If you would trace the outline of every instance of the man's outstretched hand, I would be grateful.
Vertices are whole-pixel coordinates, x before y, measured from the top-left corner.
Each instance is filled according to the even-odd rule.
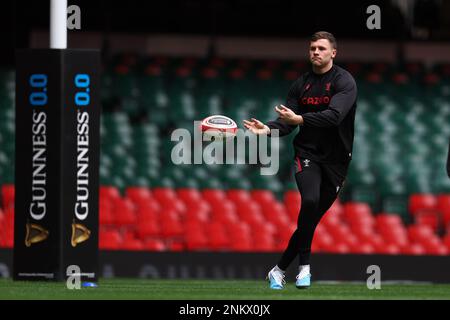
[[[258,135],[263,134],[264,134],[268,135],[270,132],[270,128],[266,125],[260,121],[254,118],[251,118],[251,120],[244,120],[244,126],[253,133]]]
[[[275,106],[275,110],[279,115],[280,119],[281,119],[286,123],[289,125],[302,125],[303,123],[303,118],[295,113],[290,109],[284,106],[285,105]]]

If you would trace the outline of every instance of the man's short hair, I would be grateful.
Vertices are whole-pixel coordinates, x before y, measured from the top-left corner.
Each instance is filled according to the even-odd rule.
[[[337,43],[335,38],[334,35],[328,32],[324,31],[320,31],[313,34],[310,40],[312,42],[316,41],[320,39],[327,39],[331,44],[334,49],[337,49]]]

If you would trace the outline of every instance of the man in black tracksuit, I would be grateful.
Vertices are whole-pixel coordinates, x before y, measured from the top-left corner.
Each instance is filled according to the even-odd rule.
[[[296,170],[295,178],[301,195],[301,208],[296,229],[291,238],[288,245],[279,262],[268,274],[271,289],[282,289],[284,284],[284,272],[297,255],[299,255],[299,271],[296,282],[298,288],[309,288],[311,278],[309,262],[313,235],[319,221],[336,199],[339,191],[342,187],[352,155],[357,89],[353,77],[345,70],[333,64],[333,60],[336,54],[336,41],[333,35],[327,32],[317,32],[312,36],[309,50],[312,70],[302,75],[291,87],[285,104],[274,108],[279,115],[278,119],[264,124],[257,119],[245,120],[244,126],[256,134],[270,134],[271,130],[278,129],[280,137],[290,133],[299,126],[299,131],[294,140],[295,156],[294,163]]]

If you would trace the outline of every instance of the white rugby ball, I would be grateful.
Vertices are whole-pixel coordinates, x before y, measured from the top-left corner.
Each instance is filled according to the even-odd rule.
[[[234,120],[228,117],[221,115],[214,115],[203,119],[201,123],[200,128],[203,134],[210,137],[214,137],[216,139],[221,139],[233,137],[236,135],[237,129],[237,125]]]

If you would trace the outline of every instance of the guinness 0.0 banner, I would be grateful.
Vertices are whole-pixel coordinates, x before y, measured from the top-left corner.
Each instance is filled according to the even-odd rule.
[[[17,52],[16,91],[16,106],[15,221],[14,254],[14,279],[27,280],[63,280],[68,276],[67,272],[68,266],[76,266],[80,271],[82,280],[97,280],[98,240],[98,186],[100,108],[99,99],[99,79],[100,57],[99,52],[94,50],[47,50],[22,50]]]

